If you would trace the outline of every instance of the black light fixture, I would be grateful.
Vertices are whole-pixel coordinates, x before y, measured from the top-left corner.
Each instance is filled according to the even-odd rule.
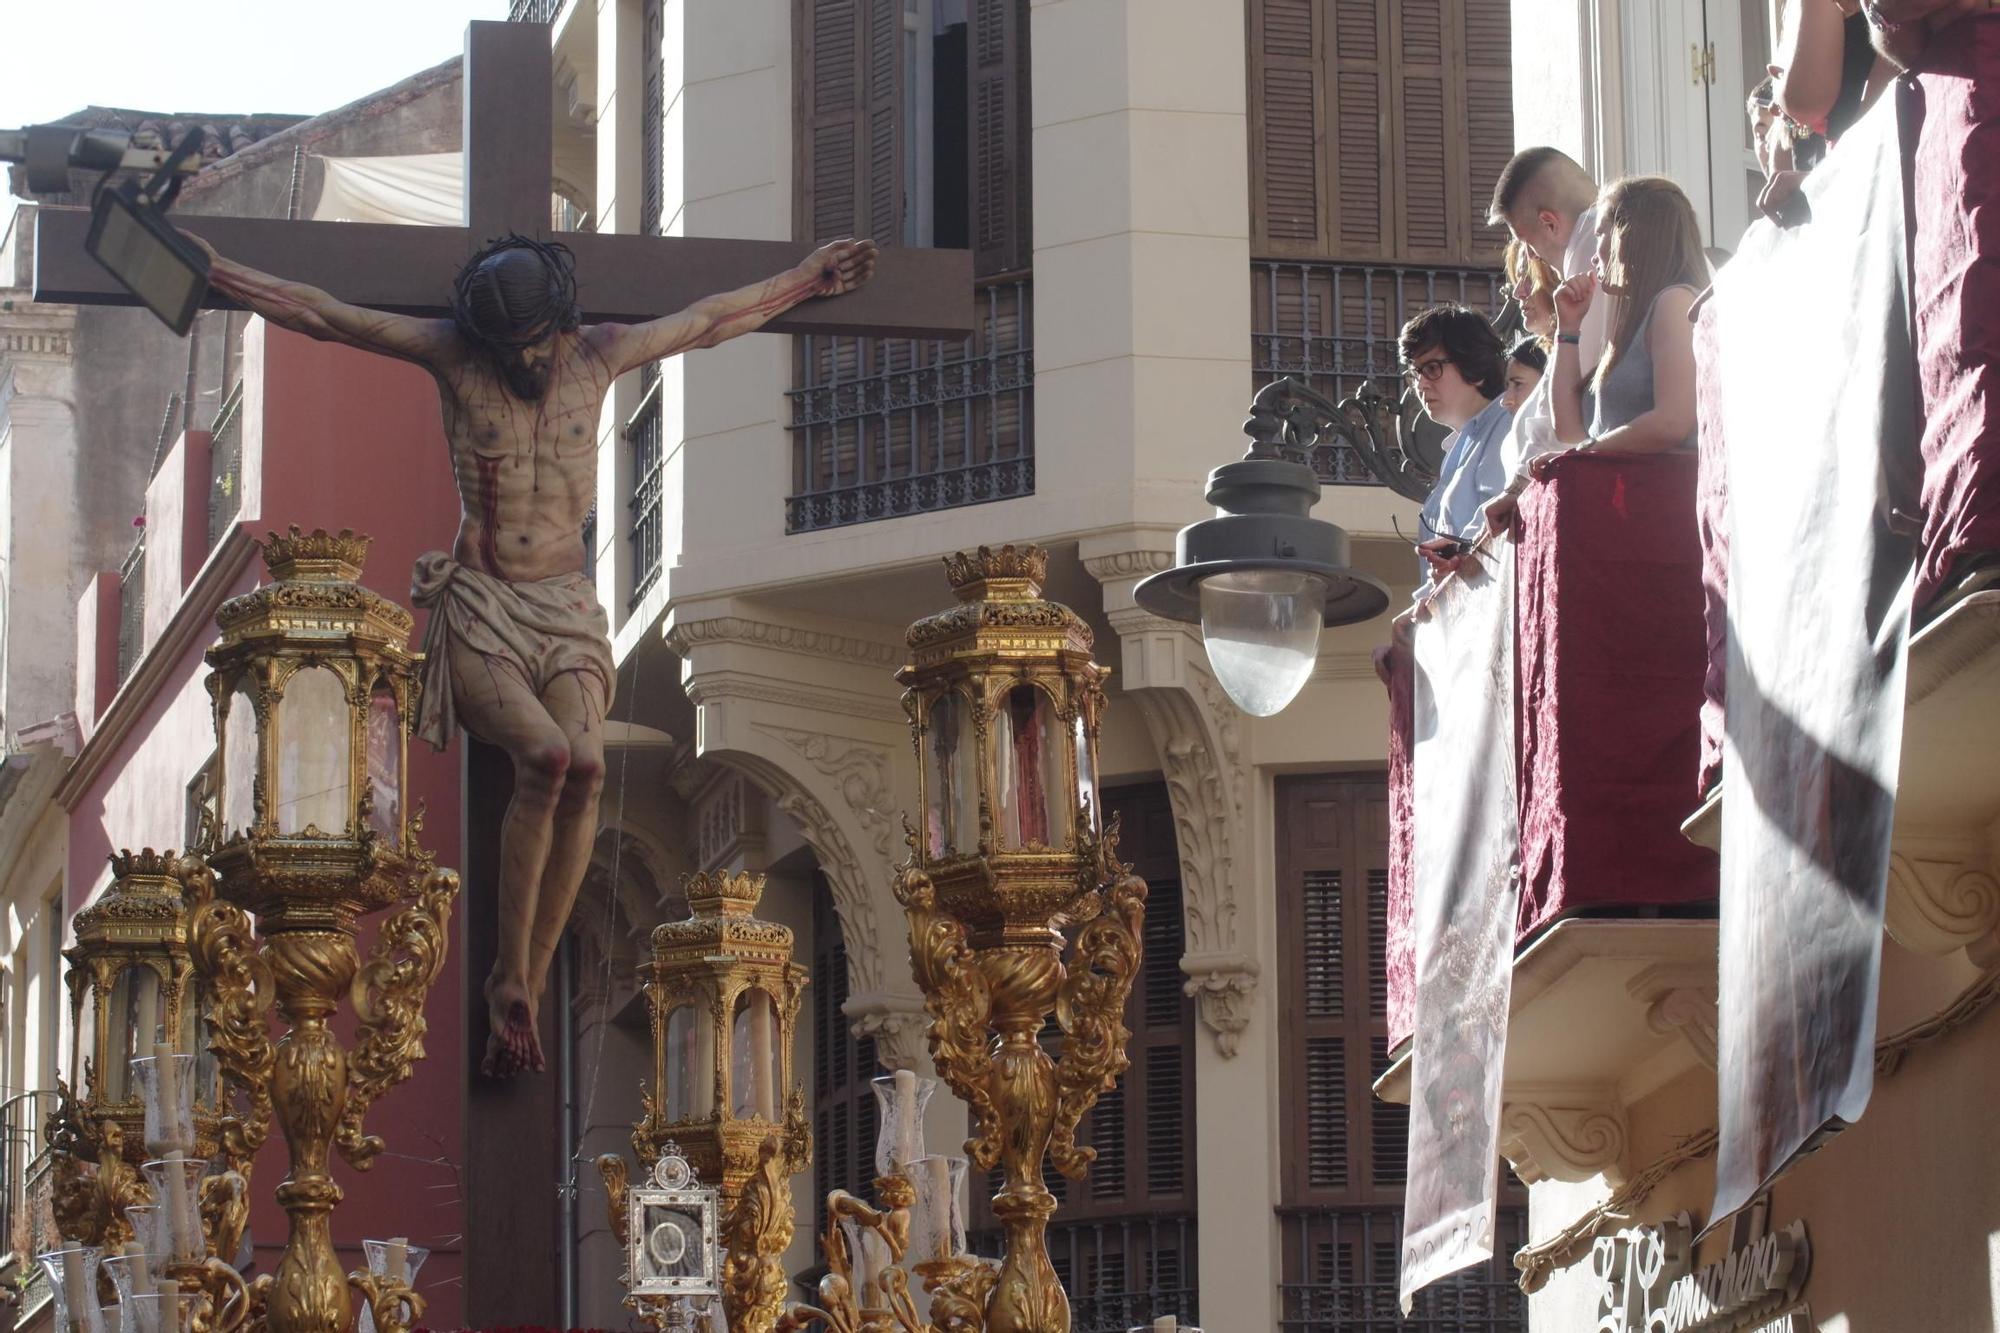
[[[1362,454],[1372,470],[1383,473],[1385,424],[1354,400],[1335,406],[1296,380],[1280,379],[1257,393],[1244,428],[1251,442],[1243,458],[1211,472],[1205,497],[1220,513],[1182,529],[1176,539],[1177,565],[1139,583],[1133,593],[1140,607],[1168,619],[1199,623],[1216,679],[1241,709],[1255,716],[1272,716],[1293,700],[1312,673],[1322,626],[1363,622],[1386,610],[1390,593],[1379,580],[1351,568],[1346,531],[1309,513],[1321,495],[1320,479],[1305,460],[1313,446],[1335,436]]]
[[[186,335],[208,292],[209,258],[168,221],[165,213],[179,193],[181,164],[189,161],[201,142],[201,131],[191,129],[146,186],[131,178],[112,185],[108,178],[96,190],[85,250],[136,298],[178,335]]]

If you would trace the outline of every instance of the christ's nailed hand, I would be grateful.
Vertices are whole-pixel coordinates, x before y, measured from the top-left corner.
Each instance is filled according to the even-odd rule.
[[[800,269],[811,280],[813,296],[836,296],[852,291],[867,282],[874,272],[879,248],[873,240],[848,238],[831,242],[818,248],[801,263]]]

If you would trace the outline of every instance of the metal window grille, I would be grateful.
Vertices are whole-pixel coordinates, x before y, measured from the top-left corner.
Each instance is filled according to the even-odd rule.
[[[552,23],[563,8],[564,0],[512,0],[508,17],[511,22],[529,22]]]
[[[663,548],[663,442],[662,381],[657,364],[646,369],[642,382],[648,387],[639,407],[628,420],[623,432],[633,451],[635,484],[630,504],[633,585],[629,604],[636,605],[657,582],[662,572]]]
[[[1070,1299],[1073,1333],[1121,1333],[1171,1313],[1182,1324],[1199,1324],[1197,1225],[1193,1214],[1158,1214],[1050,1224],[1047,1244],[1051,1262]],[[968,1241],[972,1253],[998,1258],[1004,1249],[1004,1233],[995,1230],[972,1233]]]
[[[791,398],[794,476],[786,513],[786,531],[796,533],[1030,495],[1034,492],[1032,313],[1031,279],[1020,274],[981,280],[976,287],[976,326],[972,336],[956,346],[945,342],[807,335],[798,339],[798,364]]]
[[[1496,1254],[1488,1261],[1433,1284],[1417,1295],[1410,1317],[1401,1315],[1399,1301],[1399,1261],[1402,1221],[1400,1212],[1389,1210],[1280,1208],[1283,1244],[1279,1328],[1294,1333],[1526,1333],[1527,1299],[1513,1279],[1511,1256],[1527,1239],[1526,1209],[1502,1207],[1497,1220]]]
[[[1281,376],[1292,376],[1338,402],[1372,379],[1394,400],[1401,392],[1397,342],[1402,325],[1421,310],[1439,303],[1462,303],[1493,319],[1501,314],[1506,298],[1504,277],[1495,269],[1374,266],[1333,262],[1252,260],[1253,392]],[[1347,446],[1335,444],[1315,447],[1312,462],[1323,483],[1378,485],[1359,455]]]
[[[239,379],[229,391],[211,429],[211,483],[208,500],[208,549],[212,551],[240,511],[242,474],[242,413],[243,383]]]
[[[145,534],[143,530],[121,565],[119,580],[118,677],[121,683],[128,678],[143,652],[143,628],[146,556]]]
[[[56,1245],[52,1203],[53,1174],[45,1146],[40,1142],[45,1121],[56,1108],[56,1093],[31,1089],[0,1101],[0,1238],[16,1259],[27,1259]],[[30,1292],[20,1311],[33,1310],[35,1303]]]

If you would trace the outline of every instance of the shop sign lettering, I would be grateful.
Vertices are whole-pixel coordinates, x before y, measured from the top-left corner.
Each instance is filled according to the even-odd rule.
[[[1728,1333],[1752,1327],[1796,1301],[1809,1270],[1810,1252],[1802,1220],[1733,1246],[1723,1258],[1696,1270],[1692,1268],[1693,1223],[1685,1212],[1657,1225],[1626,1228],[1596,1240],[1589,1263],[1599,1290],[1597,1333]]]

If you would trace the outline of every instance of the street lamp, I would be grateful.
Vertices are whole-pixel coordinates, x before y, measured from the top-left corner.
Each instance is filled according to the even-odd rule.
[[[1335,406],[1295,380],[1279,380],[1259,391],[1244,427],[1251,443],[1242,459],[1213,470],[1205,494],[1218,516],[1184,527],[1177,536],[1177,566],[1145,579],[1133,590],[1139,607],[1168,619],[1199,623],[1216,678],[1236,705],[1253,716],[1273,716],[1294,698],[1313,672],[1321,627],[1366,621],[1387,608],[1389,591],[1375,578],[1349,567],[1349,539],[1344,529],[1310,515],[1322,492],[1317,475],[1305,460],[1312,445],[1331,435],[1349,441],[1377,469],[1381,426],[1357,398]]]

